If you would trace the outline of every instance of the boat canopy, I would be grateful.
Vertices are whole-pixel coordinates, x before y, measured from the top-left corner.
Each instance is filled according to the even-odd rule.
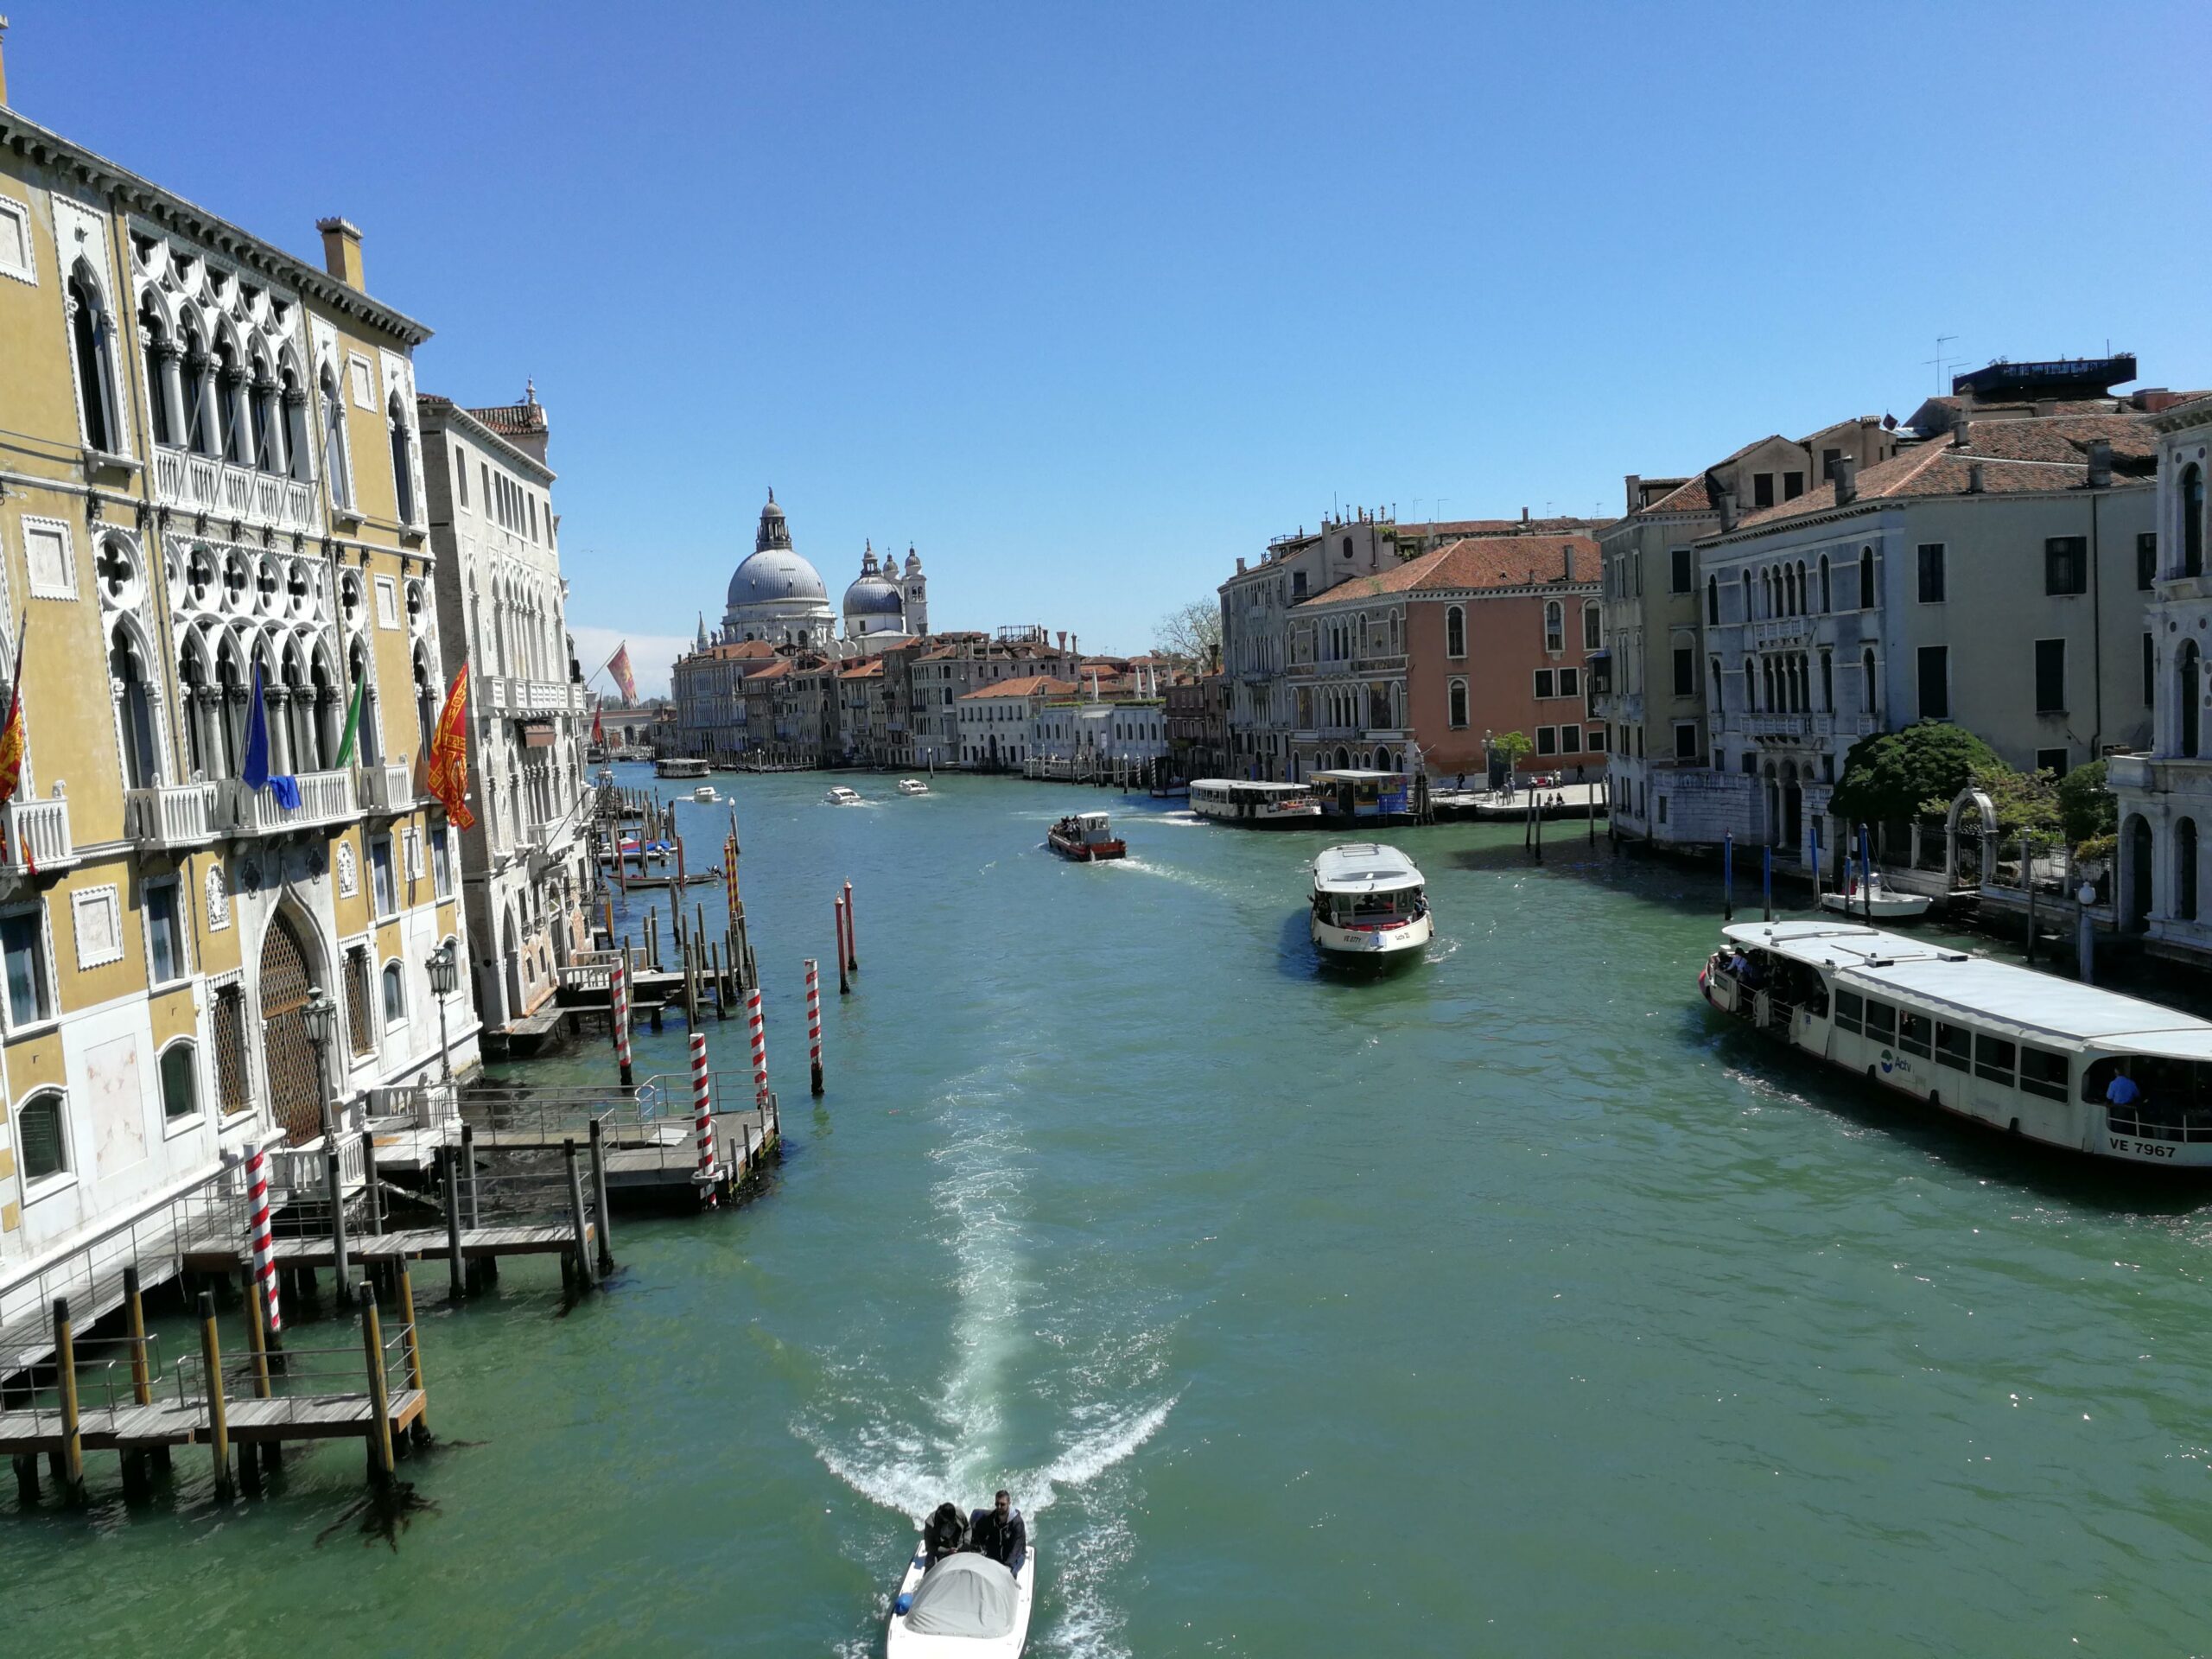
[[[1954,949],[1863,925],[1799,921],[1740,924],[1723,928],[1730,943],[1829,971],[1853,987],[1907,995],[1995,1029],[2010,1028],[2094,1047],[2181,1059],[2212,1061],[2212,1023],[2159,1005]]]
[[[1109,815],[1103,810],[1071,815],[1071,820],[1077,827],[1086,830],[1106,830],[1110,823]]]
[[[1301,784],[1219,779],[1193,779],[1189,786],[1193,791],[1203,791],[1258,800],[1278,800],[1304,797],[1311,794],[1310,786]]]
[[[1014,1576],[1006,1567],[985,1555],[970,1551],[946,1556],[930,1569],[915,1591],[906,1614],[906,1628],[912,1633],[967,1638],[1001,1638],[1013,1632],[1018,1611],[1019,1592]]]
[[[1408,775],[1402,772],[1356,768],[1341,768],[1327,770],[1318,770],[1310,774],[1313,784],[1344,783],[1361,783],[1404,785]]]
[[[1313,860],[1315,892],[1327,893],[1363,894],[1421,887],[1425,880],[1409,858],[1395,847],[1371,842],[1343,844],[1324,849]]]

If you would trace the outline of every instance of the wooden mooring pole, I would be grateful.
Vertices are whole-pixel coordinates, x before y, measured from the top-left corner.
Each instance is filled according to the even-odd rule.
[[[588,1145],[592,1179],[598,1263],[601,1279],[613,1274],[615,1265],[611,1246],[611,1232],[608,1223],[609,1205],[602,1122],[594,1117],[588,1125]]]
[[[57,1298],[53,1305],[54,1341],[62,1429],[62,1445],[53,1455],[51,1472],[62,1491],[64,1501],[73,1505],[81,1505],[86,1500],[78,1385],[74,1360],[73,1323],[67,1298]],[[212,1306],[212,1299],[203,1292],[202,1303]]]
[[[405,1322],[404,1344],[409,1387],[419,1395],[426,1395],[410,1266],[403,1257],[397,1265],[397,1286],[400,1310]],[[418,1408],[410,1429],[410,1440],[418,1446],[429,1445],[431,1438],[425,1406]]]
[[[208,1415],[208,1441],[213,1470],[215,1494],[219,1501],[227,1502],[235,1495],[230,1465],[226,1408],[219,1334],[212,1292],[201,1291],[197,1299]]]
[[[563,1154],[574,1238],[574,1263],[577,1289],[580,1294],[594,1287],[596,1282],[575,1140],[570,1138],[563,1141]]]
[[[457,1149],[449,1146],[439,1148],[438,1156],[442,1164],[445,1179],[445,1205],[451,1300],[458,1303],[466,1296],[466,1283],[462,1248]]]
[[[381,1337],[380,1320],[372,1287],[365,1282],[359,1287],[358,1302],[362,1325],[371,1420],[367,1444],[369,1479],[379,1489],[388,1487],[395,1474],[395,1455],[391,1435],[389,1387]]]

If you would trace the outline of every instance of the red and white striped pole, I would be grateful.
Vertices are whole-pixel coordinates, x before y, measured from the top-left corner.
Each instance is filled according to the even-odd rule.
[[[817,1097],[824,1092],[824,1078],[822,1058],[822,1031],[818,966],[816,959],[805,959],[804,969],[810,1048],[811,1093]]]
[[[626,1088],[632,1085],[633,1068],[630,1039],[630,1010],[626,946],[620,953],[612,967],[610,976],[610,1012],[619,1067],[620,1083]]]
[[[282,1335],[283,1323],[278,1287],[274,1264],[266,1147],[257,1145],[248,1156],[249,1226],[251,1271],[260,1286],[266,1311],[266,1325],[270,1335]]]
[[[858,966],[855,933],[855,913],[852,884],[848,880],[843,885],[843,891],[847,965],[852,972],[857,973]]]
[[[769,1092],[767,1067],[765,1054],[765,1039],[761,991],[756,986],[747,992],[746,1003],[749,1028],[750,1048],[756,1092],[756,1103],[765,1108]]]
[[[835,955],[839,971],[841,995],[849,995],[851,988],[847,968],[846,938],[846,915],[843,899],[841,895],[834,900],[835,923]]]
[[[711,1095],[706,1037],[702,1032],[694,1032],[690,1037],[690,1052],[695,1107],[696,1132],[699,1155],[698,1177],[710,1203],[714,1202],[715,1162]]]

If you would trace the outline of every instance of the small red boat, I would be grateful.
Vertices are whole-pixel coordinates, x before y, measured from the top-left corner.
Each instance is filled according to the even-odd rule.
[[[1104,811],[1068,815],[1056,823],[1048,833],[1048,845],[1061,856],[1077,861],[1091,861],[1124,857],[1126,844],[1112,834],[1108,816]]]

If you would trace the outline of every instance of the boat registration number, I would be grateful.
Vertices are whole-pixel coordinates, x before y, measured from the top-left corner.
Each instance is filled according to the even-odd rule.
[[[2171,1160],[2176,1156],[2176,1149],[2173,1146],[2140,1141],[2121,1136],[2108,1136],[2111,1149],[2117,1154],[2152,1159]]]

